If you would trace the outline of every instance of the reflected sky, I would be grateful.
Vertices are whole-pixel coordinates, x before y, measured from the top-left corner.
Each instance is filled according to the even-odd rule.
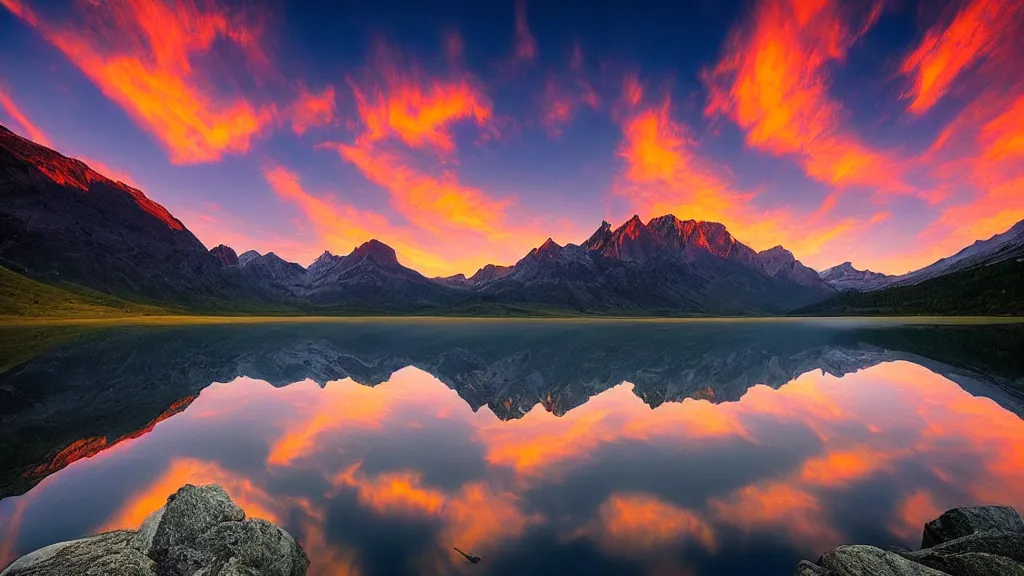
[[[713,403],[714,390],[650,407],[630,380],[608,387],[563,412],[543,393],[532,408],[510,420],[494,414],[503,409],[501,397],[474,410],[458,392],[428,372],[412,366],[397,369],[383,382],[370,387],[346,377],[320,385],[309,379],[281,386],[244,376],[212,384],[172,407],[138,434],[83,440],[31,490],[0,500],[0,565],[43,545],[109,529],[134,528],[182,484],[217,482],[251,515],[279,523],[301,541],[311,559],[310,574],[520,574],[524,573],[709,574],[755,571],[764,574],[789,574],[795,562],[847,541],[917,547],[923,523],[949,507],[985,503],[1024,507],[1024,421],[989,398],[974,396],[948,377],[912,361],[882,360],[840,376],[813,369],[777,386],[754,385],[735,401]],[[484,559],[470,566],[451,549],[455,545]]]

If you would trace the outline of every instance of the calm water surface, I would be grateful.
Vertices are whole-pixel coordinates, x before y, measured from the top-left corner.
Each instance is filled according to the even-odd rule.
[[[791,574],[794,564],[844,542],[917,547],[923,523],[951,506],[1006,503],[1024,511],[1023,329],[1019,326],[912,326],[846,321],[700,323],[488,321],[444,320],[119,329],[92,332],[54,346],[0,376],[0,566],[37,547],[106,530],[135,527],[183,483],[219,482],[249,515],[277,522],[301,541],[311,559],[310,574]],[[471,566],[451,550],[455,545],[484,559]]]

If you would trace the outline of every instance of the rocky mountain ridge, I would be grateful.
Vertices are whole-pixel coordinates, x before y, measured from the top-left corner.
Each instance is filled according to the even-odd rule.
[[[82,163],[0,128],[0,228],[4,239],[0,247],[0,265],[44,282],[76,284],[127,299],[206,313],[223,310],[317,313],[527,314],[678,315],[750,315],[785,314],[834,297],[836,290],[873,288],[887,282],[909,282],[947,270],[1024,258],[1024,223],[919,272],[892,280],[844,265],[818,276],[781,245],[758,253],[735,238],[722,224],[660,216],[645,223],[636,214],[616,229],[606,221],[582,244],[559,245],[550,238],[511,266],[486,265],[469,277],[428,278],[400,263],[394,249],[372,238],[342,257],[326,251],[306,269],[276,256],[249,250],[239,254],[224,244],[209,250],[178,220],[139,190],[107,178]]]

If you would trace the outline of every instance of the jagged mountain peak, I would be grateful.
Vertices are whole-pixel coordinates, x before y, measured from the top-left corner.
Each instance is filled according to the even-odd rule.
[[[582,245],[582,247],[589,250],[599,250],[608,242],[612,235],[612,228],[610,223],[603,219],[600,226]]]
[[[210,250],[210,253],[214,256],[225,266],[239,266],[239,260],[238,256],[232,248],[223,244],[220,244]]]
[[[260,253],[254,250],[248,250],[238,255],[238,259],[241,266],[245,266],[246,265],[253,260],[260,257],[261,255]]]
[[[881,288],[891,284],[895,277],[867,270],[860,270],[854,267],[850,260],[838,265],[819,272],[819,277],[828,284],[839,291],[868,291]]]
[[[542,245],[537,249],[541,252],[561,250],[562,246],[553,241],[552,237],[548,237]]]
[[[394,249],[388,245],[375,239],[372,239],[355,248],[346,258],[355,261],[371,258],[379,264],[391,264],[398,265],[397,255]]]

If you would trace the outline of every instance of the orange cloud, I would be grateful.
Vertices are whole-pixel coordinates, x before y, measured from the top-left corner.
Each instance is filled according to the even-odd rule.
[[[6,7],[34,27],[88,77],[109,98],[118,104],[165,148],[172,162],[180,164],[215,161],[227,153],[243,153],[248,151],[253,140],[272,119],[273,108],[252,103],[244,97],[219,93],[201,64],[215,58],[215,42],[228,42],[243,53],[247,64],[254,70],[267,67],[268,60],[259,44],[259,28],[246,21],[245,17],[211,3],[198,4],[191,0],[138,0],[86,4],[79,14],[80,20],[73,23],[55,23],[41,19],[29,9],[14,0],[3,0]]]
[[[216,463],[189,458],[173,458],[162,475],[139,491],[130,495],[117,511],[97,528],[96,532],[125,529],[137,529],[148,515],[165,505],[167,498],[186,483],[197,485],[216,483],[222,486],[235,503],[245,510],[247,517],[264,519],[276,523],[281,522],[284,517],[277,500],[250,480],[225,469]]]
[[[526,9],[526,0],[517,0],[515,7],[515,59],[521,61],[531,61],[536,58],[538,51],[537,44],[529,29],[527,20]]]
[[[455,543],[464,550],[474,552],[485,551],[521,536],[528,526],[542,522],[544,517],[526,514],[517,507],[518,497],[513,493],[496,490],[486,482],[469,482],[461,486],[459,491],[449,498],[445,505],[444,514],[447,526],[441,538],[441,544]]]
[[[335,121],[336,104],[335,99],[335,88],[329,85],[319,94],[313,93],[304,86],[300,87],[298,99],[293,105],[291,115],[291,125],[294,132],[298,135],[303,135],[308,129],[312,127],[329,125]]]
[[[309,261],[326,249],[342,254],[371,239],[378,239],[394,248],[401,261],[426,274],[474,270],[483,264],[487,255],[476,246],[476,255],[470,261],[461,255],[467,247],[459,247],[457,243],[434,245],[414,229],[393,224],[388,218],[375,212],[359,209],[328,197],[316,196],[303,189],[298,174],[281,166],[269,165],[263,169],[263,175],[279,198],[296,204],[314,226],[322,244],[307,250]]]
[[[358,111],[364,130],[359,139],[364,144],[378,142],[393,136],[412,148],[425,148],[445,153],[454,152],[454,143],[450,130],[453,124],[465,120],[472,120],[483,127],[492,116],[491,102],[469,76],[456,74],[447,79],[429,78],[415,66],[403,67],[398,52],[382,45],[377,47],[373,62],[372,77],[363,86],[350,79]]]
[[[617,152],[624,161],[624,170],[615,186],[617,193],[629,199],[635,212],[651,217],[672,213],[681,218],[721,222],[741,241],[759,250],[782,244],[801,257],[814,256],[830,243],[876,224],[877,220],[850,217],[833,220],[826,218],[835,201],[834,197],[825,197],[822,210],[808,216],[797,215],[785,206],[761,211],[752,202],[755,194],[736,191],[724,171],[696,154],[694,139],[686,127],[673,119],[669,98],[655,106],[641,106],[643,90],[638,81],[627,75],[624,98],[630,109],[622,118],[623,139]]]
[[[383,418],[392,409],[392,404],[386,396],[374,393],[374,389],[363,386],[349,380],[333,382],[322,390],[320,396],[314,403],[304,407],[302,417],[289,422],[285,434],[271,444],[266,463],[275,466],[285,466],[313,451],[319,438],[325,433],[350,428],[377,428],[381,426]]]
[[[878,187],[891,191],[907,191],[898,161],[887,153],[874,150],[842,126],[842,106],[828,94],[828,65],[844,60],[847,50],[881,15],[881,3],[875,3],[856,28],[851,24],[852,16],[843,13],[840,3],[833,0],[769,0],[759,5],[750,24],[733,32],[727,44],[724,56],[714,68],[704,73],[704,79],[710,91],[706,114],[727,116],[745,131],[747,145],[776,154],[796,156],[809,176],[824,183],[840,186],[859,185]]]
[[[882,469],[886,469],[897,456],[905,456],[907,452],[899,452],[891,453],[879,451],[866,446],[859,446],[849,449],[841,449],[828,451],[824,456],[809,459],[804,462],[799,473],[801,481],[809,485],[815,485],[833,487],[840,487],[868,477]]]
[[[937,507],[930,492],[923,489],[919,489],[903,500],[898,509],[895,518],[889,526],[891,532],[905,541],[912,542],[921,538],[924,524],[929,521],[941,515],[944,511]]]
[[[792,541],[812,553],[817,553],[840,542],[842,538],[829,523],[829,519],[824,514],[819,499],[812,493],[784,482],[752,484],[735,491],[727,497],[712,499],[708,506],[720,520],[747,531],[760,530],[781,530],[789,534]]]
[[[969,68],[1003,46],[1002,41],[1020,25],[1020,4],[1014,0],[971,0],[965,4],[948,25],[937,25],[929,30],[914,51],[907,55],[899,70],[912,79],[912,87],[904,96],[911,100],[907,110],[919,114],[926,112],[951,89],[954,83]]]
[[[717,547],[713,529],[696,512],[675,506],[650,495],[642,493],[612,493],[602,504],[598,512],[599,518],[597,530],[603,547],[613,551],[620,551],[630,555],[648,554],[653,551],[670,547],[677,548],[685,541],[692,540],[710,552],[714,552]]]
[[[511,200],[494,200],[486,196],[480,189],[460,184],[454,172],[446,171],[439,177],[423,173],[405,163],[399,155],[357,145],[338,144],[334,146],[344,158],[357,167],[368,179],[391,193],[394,207],[409,221],[429,232],[441,232],[448,228],[461,229],[488,234],[503,234],[505,212]]]
[[[44,146],[51,147],[50,141],[46,134],[27,118],[16,104],[4,90],[0,86],[0,106],[8,117],[19,127],[22,134],[27,138],[35,142]],[[12,0],[2,0],[8,2]]]
[[[357,489],[359,501],[380,514],[436,515],[441,511],[446,499],[445,494],[439,490],[423,487],[421,473],[407,470],[383,473],[370,479],[360,473],[361,462],[357,462],[344,470],[333,478],[333,484],[337,487],[348,487]]]

